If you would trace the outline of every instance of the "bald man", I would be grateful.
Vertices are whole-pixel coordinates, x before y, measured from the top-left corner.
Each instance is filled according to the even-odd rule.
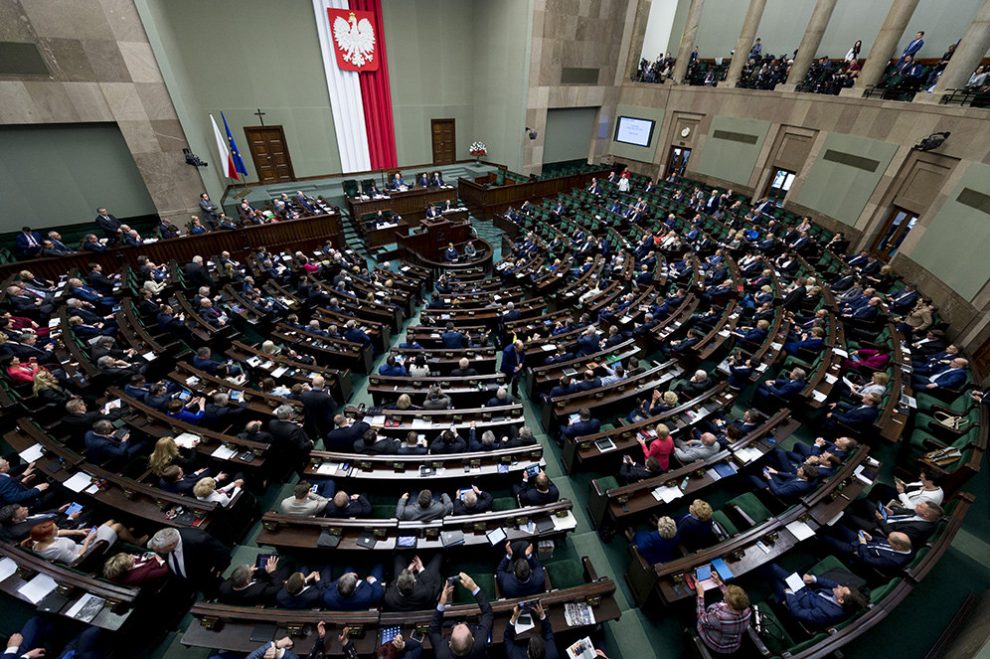
[[[444,614],[447,603],[451,600],[455,586],[449,579],[445,585],[433,615],[429,629],[429,637],[437,659],[451,659],[457,657],[480,659],[487,657],[487,645],[494,618],[491,606],[486,595],[468,574],[461,572],[456,577],[457,582],[474,596],[481,613],[478,626],[470,626],[463,622],[454,625],[449,638],[445,639],[442,634]]]

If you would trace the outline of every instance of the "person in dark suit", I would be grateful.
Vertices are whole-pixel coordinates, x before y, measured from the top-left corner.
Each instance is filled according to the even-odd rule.
[[[892,531],[885,537],[874,538],[871,534],[861,530],[856,532],[841,524],[837,524],[832,527],[826,527],[825,531],[820,537],[823,542],[841,557],[851,557],[853,561],[863,567],[875,570],[886,576],[895,576],[913,559],[914,551],[910,538],[903,532]]]
[[[230,550],[224,545],[201,529],[193,528],[169,528],[160,529],[147,544],[150,549],[164,558],[169,567],[170,572],[178,578],[190,588],[198,590],[209,596],[216,592],[221,574],[230,563]]]
[[[269,421],[268,430],[272,436],[272,446],[275,451],[273,457],[279,456],[279,466],[299,467],[305,457],[313,447],[313,442],[307,435],[301,424],[296,421],[296,413],[292,405],[284,404],[275,409],[276,418]]]
[[[675,522],[672,518],[664,516],[657,521],[657,531],[639,531],[633,537],[632,543],[637,549],[642,558],[651,565],[668,562],[680,557],[678,529]]]
[[[866,430],[877,420],[879,413],[877,407],[882,398],[878,394],[868,393],[862,396],[862,404],[858,406],[853,406],[847,403],[838,403],[835,408],[826,414],[826,429],[835,430],[840,423],[854,430]]]
[[[109,420],[100,420],[94,423],[92,430],[84,434],[85,453],[88,460],[97,464],[104,465],[110,464],[121,465],[125,459],[132,457],[142,450],[141,442],[130,442],[130,432],[119,438],[114,435],[114,428]]]
[[[0,458],[0,505],[15,504],[30,507],[36,505],[43,493],[49,488],[49,484],[45,482],[40,482],[30,487],[23,481],[30,482],[34,472],[28,467],[19,476],[11,476],[11,463],[4,458]]]
[[[325,587],[331,583],[331,573],[329,568],[308,571],[305,569],[292,573],[285,581],[282,587],[276,596],[276,603],[279,608],[295,610],[318,608],[322,605]]]
[[[368,577],[362,579],[354,570],[348,569],[335,581],[327,586],[323,592],[323,608],[334,611],[364,611],[377,607],[382,601],[384,597],[384,589],[382,582],[384,571],[382,565],[375,565]]]
[[[208,193],[202,193],[200,197],[199,206],[203,214],[203,219],[212,225],[218,222],[220,213],[218,206],[211,200]]]
[[[517,339],[503,350],[502,355],[502,361],[500,369],[511,386],[511,392],[514,397],[518,397],[518,385],[525,363],[525,358],[524,345],[523,341]]]
[[[324,516],[330,518],[365,518],[371,515],[372,509],[370,502],[366,496],[362,494],[349,495],[346,491],[340,490],[335,493],[332,500],[329,502],[324,511]]]
[[[278,567],[279,558],[275,556],[270,556],[264,565],[264,569],[260,570],[254,565],[242,565],[235,568],[230,577],[221,583],[218,590],[218,600],[225,604],[241,606],[274,606],[276,602],[276,597],[282,586],[283,581],[289,577],[289,571]]]
[[[204,416],[201,424],[211,429],[220,431],[235,424],[239,426],[248,410],[244,403],[234,404],[230,403],[230,395],[225,392],[219,392],[214,394],[210,402],[204,406]]]
[[[511,541],[505,543],[506,552],[497,568],[496,577],[500,592],[505,598],[516,598],[529,596],[545,591],[545,579],[544,568],[533,555],[534,548],[532,543],[524,542],[517,543],[514,551]]]
[[[621,464],[620,464],[618,477],[620,482],[624,484],[630,484],[660,475],[662,472],[658,461],[654,458],[648,458],[643,465],[637,464],[631,456],[625,455]]]
[[[199,288],[204,286],[212,288],[214,284],[213,280],[204,264],[203,256],[195,255],[190,262],[183,265],[183,272],[188,284],[192,287]]]
[[[445,607],[453,594],[454,584],[448,582],[443,589],[431,621],[428,634],[437,659],[450,659],[454,657],[467,657],[473,659],[484,659],[487,655],[487,648],[494,617],[493,611],[485,593],[468,574],[461,572],[458,576],[458,583],[474,596],[481,613],[477,626],[472,627],[463,622],[455,625],[452,629],[449,639],[445,640],[442,633]]]
[[[807,574],[803,575],[805,586],[794,593],[786,587],[786,579],[790,573],[776,565],[770,564],[770,571],[772,578],[771,583],[777,600],[785,604],[789,615],[796,621],[817,630],[826,628],[842,622],[867,605],[865,597],[857,590],[826,577]]]
[[[477,376],[478,372],[475,368],[471,367],[469,359],[465,357],[460,359],[458,363],[458,368],[451,370],[451,377],[464,377]]]
[[[915,389],[924,392],[930,392],[949,389],[958,389],[966,382],[967,374],[968,360],[958,357],[951,360],[948,365],[944,366],[933,375],[925,377],[916,374],[912,376],[912,382]]]
[[[600,420],[591,417],[590,409],[583,408],[578,411],[579,416],[579,420],[563,426],[560,433],[560,444],[577,437],[594,434],[599,432],[601,425]]]
[[[441,335],[441,339],[445,347],[449,349],[460,349],[469,347],[467,338],[462,332],[455,330],[453,323],[447,323],[445,330]]]
[[[795,368],[789,373],[787,378],[778,378],[774,380],[767,380],[758,387],[754,395],[754,403],[769,403],[772,395],[789,403],[796,399],[804,388],[806,375],[805,371],[800,368]]]
[[[340,413],[333,418],[335,428],[325,435],[324,444],[327,451],[346,452],[351,450],[355,442],[362,437],[370,427],[363,419],[363,415],[357,416],[352,420]]]
[[[464,515],[471,515],[487,513],[491,510],[493,498],[491,494],[482,490],[476,486],[472,485],[470,490],[463,492],[453,500],[453,510],[452,514],[455,516]]]
[[[444,580],[441,574],[442,556],[438,553],[425,566],[417,555],[410,561],[397,554],[394,559],[394,577],[385,592],[384,605],[387,611],[418,611],[430,608],[444,586]]]
[[[162,470],[157,486],[164,491],[176,494],[191,495],[196,484],[203,478],[209,475],[208,469],[205,467],[187,474],[181,466],[172,464]]]
[[[814,465],[804,465],[800,466],[795,473],[779,471],[771,467],[765,467],[761,476],[749,475],[750,481],[755,489],[768,489],[777,497],[786,500],[792,500],[805,495],[813,490],[819,475],[818,468]]]
[[[518,499],[520,506],[541,506],[558,501],[560,496],[557,486],[551,482],[548,476],[542,470],[531,480],[527,472],[523,471],[523,483],[513,484],[513,493]]]
[[[32,230],[29,226],[24,226],[19,234],[15,237],[15,247],[19,257],[24,258],[32,258],[38,255],[42,248],[42,238],[40,233]]]
[[[522,612],[518,604],[514,608],[506,627],[504,634],[504,646],[507,659],[558,659],[559,655],[555,643],[551,622],[541,602],[537,601],[530,609],[535,618],[541,621],[541,632],[539,636],[533,635],[526,641],[516,640],[515,631],[515,625]]]
[[[332,421],[337,404],[326,388],[326,381],[322,375],[316,374],[311,377],[311,388],[300,395],[300,400],[303,405],[305,423],[304,427],[312,437],[323,437],[331,433]]]
[[[98,214],[94,220],[95,223],[107,239],[108,244],[119,242],[120,238],[121,222],[105,208],[103,207],[97,209]]]
[[[710,546],[718,542],[712,519],[713,511],[710,505],[705,501],[696,498],[689,507],[689,512],[677,521],[677,533],[682,545],[690,551],[696,551]]]

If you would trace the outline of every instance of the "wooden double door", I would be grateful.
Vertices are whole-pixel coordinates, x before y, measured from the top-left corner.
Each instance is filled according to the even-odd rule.
[[[263,183],[274,182],[281,182],[294,180],[294,173],[282,126],[258,126],[244,128],[255,169],[258,175],[259,181]]]

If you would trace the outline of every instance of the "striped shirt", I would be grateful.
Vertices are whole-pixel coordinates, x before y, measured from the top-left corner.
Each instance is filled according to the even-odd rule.
[[[720,602],[710,605],[706,611],[704,596],[698,596],[697,601],[697,631],[700,637],[707,647],[716,652],[727,654],[735,652],[741,647],[743,636],[748,628],[751,612],[749,608],[741,612],[732,611],[725,602]],[[725,585],[719,585],[724,598],[726,590]]]

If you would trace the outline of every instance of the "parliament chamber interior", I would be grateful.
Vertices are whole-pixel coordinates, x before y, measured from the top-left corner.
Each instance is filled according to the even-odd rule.
[[[983,655],[990,640],[990,497],[986,462],[990,393],[990,0],[0,0],[0,632],[7,657],[201,659],[440,658],[848,657],[961,658]]]

